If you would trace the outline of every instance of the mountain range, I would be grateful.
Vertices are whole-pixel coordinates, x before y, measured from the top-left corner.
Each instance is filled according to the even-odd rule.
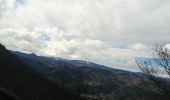
[[[144,100],[148,100],[153,99],[157,100],[161,99],[157,97],[156,87],[154,87],[144,80],[144,74],[140,73],[131,72],[123,70],[111,68],[101,65],[96,64],[88,61],[78,60],[69,60],[60,58],[52,57],[39,56],[33,53],[30,54],[17,51],[10,51],[6,49],[3,45],[0,45],[0,99],[3,98],[3,100],[9,100],[9,98],[13,98],[13,100],[72,100],[139,100],[137,99]]]
[[[128,93],[130,92],[125,93],[125,96],[122,96],[119,94],[118,98],[123,97],[127,97],[141,95],[145,95],[149,92],[144,93],[144,91],[149,91],[143,88],[143,92],[142,90],[142,86],[138,88],[137,84],[141,84],[140,78],[144,76],[141,73],[137,72],[131,72],[123,70],[111,68],[101,65],[93,63],[88,61],[78,60],[69,60],[56,57],[51,57],[39,56],[33,53],[27,54],[29,53],[24,53],[16,51],[11,51],[15,54],[26,64],[30,66],[34,69],[46,76],[49,79],[55,82],[60,86],[64,88],[68,88],[72,90],[77,91],[77,89],[79,89],[78,91],[83,95],[89,97],[96,97],[96,98],[100,95],[108,95],[113,94],[114,91],[115,95],[117,91],[122,91],[122,86],[124,87],[123,88],[127,88],[131,87],[133,91],[134,88],[135,94]],[[135,88],[134,84],[135,85],[137,86]]]

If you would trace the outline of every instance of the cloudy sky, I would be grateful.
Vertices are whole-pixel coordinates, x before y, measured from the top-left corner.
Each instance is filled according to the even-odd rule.
[[[136,70],[134,59],[137,57],[148,57],[152,55],[151,52],[152,45],[155,43],[170,43],[170,0],[0,0],[0,42],[5,45],[10,49],[36,53],[40,55],[60,57],[70,59],[79,59],[92,61],[101,64],[116,68],[121,68],[131,70]]]

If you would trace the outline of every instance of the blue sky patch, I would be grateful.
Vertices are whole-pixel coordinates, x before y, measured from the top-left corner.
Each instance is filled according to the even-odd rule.
[[[50,41],[50,36],[47,34],[41,34],[39,37],[40,40],[45,41]]]

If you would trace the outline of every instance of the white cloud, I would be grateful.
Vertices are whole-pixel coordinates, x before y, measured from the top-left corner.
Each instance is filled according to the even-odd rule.
[[[170,2],[166,0],[163,1],[159,0],[154,0],[149,1],[143,0],[144,1],[132,0],[121,1],[119,0],[81,0],[83,1],[76,0],[72,1],[64,0],[48,0],[50,1],[42,0],[27,0],[21,5],[16,6],[16,0],[1,0],[7,2],[5,8],[7,9],[3,12],[8,12],[8,14],[4,15],[1,21],[1,27],[27,28],[27,29],[31,30],[36,27],[47,28],[56,27],[61,30],[67,33],[66,35],[77,36],[85,38],[89,38],[94,39],[105,41],[120,45],[124,45],[136,43],[136,41],[144,43],[160,42],[169,41],[169,37],[166,36],[170,31],[168,27],[170,21],[168,12],[170,8],[169,9]],[[1,5],[5,6],[3,3]]]
[[[137,43],[135,44],[129,45],[128,48],[134,50],[148,50],[150,48],[145,45],[141,43]]]
[[[8,48],[26,51],[39,53],[43,55],[52,55],[66,58],[75,59],[82,59],[94,61],[103,64],[111,66],[125,66],[127,69],[134,65],[134,58],[138,56],[150,56],[151,52],[149,46],[156,42],[169,42],[169,32],[170,14],[168,13],[170,9],[170,0],[149,0],[151,1],[145,0],[140,1],[138,0],[94,0],[37,0],[0,0],[0,42],[6,45]]]
[[[170,44],[166,44],[165,47],[165,48],[170,49]]]

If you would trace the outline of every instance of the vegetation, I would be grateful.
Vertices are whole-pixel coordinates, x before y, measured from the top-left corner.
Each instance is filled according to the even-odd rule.
[[[156,87],[157,87],[157,91],[158,91],[162,98],[162,99],[166,100],[165,99],[169,100],[170,96],[170,79],[169,81],[170,77],[170,50],[166,47],[164,45],[156,44],[154,49],[153,52],[153,58],[149,59],[147,59],[144,61],[143,62],[137,61],[137,63],[139,67],[146,77],[146,78],[151,84],[152,85]],[[166,74],[167,78],[163,78]]]

